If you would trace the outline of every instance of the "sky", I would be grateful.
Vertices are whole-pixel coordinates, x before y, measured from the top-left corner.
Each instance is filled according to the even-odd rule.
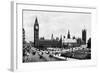
[[[63,12],[57,12],[41,11],[36,11],[24,10],[23,13],[23,27],[25,30],[25,35],[26,41],[34,41],[34,25],[36,17],[37,17],[39,25],[39,38],[42,37],[44,37],[46,39],[51,39],[51,35],[53,34],[54,38],[59,37],[62,35],[62,36],[66,36],[67,38],[68,31],[69,29],[71,37],[75,36],[75,37],[79,38],[78,37],[82,38],[82,29],[84,29],[85,28],[87,32],[87,40],[90,36],[91,38],[91,14],[83,13],[79,13]]]

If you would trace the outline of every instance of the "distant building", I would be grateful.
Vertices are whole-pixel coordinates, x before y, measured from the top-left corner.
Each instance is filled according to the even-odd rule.
[[[85,45],[86,43],[86,30],[84,28],[82,31],[82,39],[84,43]]]

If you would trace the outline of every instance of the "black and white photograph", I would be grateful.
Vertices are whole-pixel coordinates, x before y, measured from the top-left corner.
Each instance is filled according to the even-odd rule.
[[[87,60],[91,60],[91,13],[89,12],[79,12],[63,11],[45,10],[37,10],[23,9],[22,12],[22,62],[24,63],[37,62],[41,62],[58,61],[66,61],[67,64],[67,61]]]

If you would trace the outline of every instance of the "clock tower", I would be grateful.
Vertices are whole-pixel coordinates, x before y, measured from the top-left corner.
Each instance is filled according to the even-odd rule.
[[[34,28],[34,47],[38,47],[39,45],[39,26],[37,18],[35,19]]]

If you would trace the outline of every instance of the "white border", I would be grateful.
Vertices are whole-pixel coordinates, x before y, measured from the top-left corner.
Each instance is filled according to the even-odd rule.
[[[94,45],[95,43],[94,38],[95,40],[95,34],[94,36],[95,32],[96,16],[96,8],[94,7],[83,7],[65,6],[47,5],[36,4],[32,4],[32,3],[33,2],[29,3],[14,2],[12,3],[14,7],[15,8],[11,8],[13,9],[12,14],[14,19],[12,20],[13,22],[11,23],[15,25],[13,25],[13,31],[15,31],[11,34],[13,34],[13,43],[14,43],[12,47],[12,51],[13,49],[12,53],[13,57],[11,58],[13,59],[12,62],[12,69],[15,71],[27,71],[27,70],[29,71],[35,69],[39,70],[40,69],[50,69],[59,68],[74,67],[72,66],[76,67],[85,66],[96,65],[97,62],[95,61],[97,60],[96,53],[96,46]],[[87,13],[87,12],[92,14],[92,23],[91,21],[92,25],[92,53],[91,51],[92,55],[92,59],[90,60],[73,61],[69,61],[55,62],[42,62],[38,63],[40,62],[36,63],[37,62],[33,63],[35,62],[31,63],[22,63],[22,47],[21,49],[22,45],[22,9],[38,10],[46,10],[50,9],[48,10],[59,11],[64,11],[79,12],[83,12]]]

